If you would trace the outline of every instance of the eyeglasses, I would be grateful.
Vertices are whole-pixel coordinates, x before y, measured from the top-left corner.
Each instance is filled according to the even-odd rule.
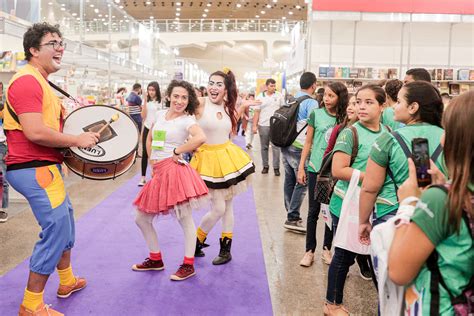
[[[50,46],[55,50],[60,50],[58,49],[62,48],[66,49],[67,43],[63,42],[64,41],[59,42],[55,41],[52,41],[47,43],[39,45],[40,46]]]

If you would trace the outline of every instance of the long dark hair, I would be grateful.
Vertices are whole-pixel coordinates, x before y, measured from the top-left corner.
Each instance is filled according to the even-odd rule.
[[[160,102],[161,104],[161,93],[160,88],[158,82],[154,81],[153,81],[149,83],[147,87],[147,102],[153,101],[149,95],[148,93],[148,89],[149,87],[153,87],[155,90],[156,94],[156,98],[159,104]]]
[[[448,220],[450,227],[459,232],[463,209],[474,217],[474,212],[471,202],[471,197],[473,193],[468,188],[468,183],[474,183],[474,142],[474,130],[471,125],[474,119],[474,91],[470,91],[462,94],[452,100],[443,117],[443,125],[445,129],[445,141],[443,150],[446,164],[449,176],[452,182],[449,192],[449,213]]]
[[[417,81],[408,83],[403,86],[406,91],[405,98],[408,104],[411,104],[415,102],[419,105],[418,111],[414,114],[419,120],[436,126],[441,127],[441,123],[444,107],[440,93],[431,83],[424,81]]]
[[[216,71],[210,75],[209,80],[213,76],[219,76],[224,78],[224,83],[227,91],[227,95],[224,99],[224,105],[226,113],[228,114],[231,120],[232,126],[232,131],[235,133],[237,129],[237,124],[238,118],[237,120],[236,105],[238,94],[237,87],[235,77],[232,71],[227,69],[226,72],[220,71]]]
[[[199,104],[199,100],[195,92],[194,88],[189,82],[185,81],[177,80],[173,80],[168,86],[167,90],[167,94],[170,99],[171,99],[171,95],[174,88],[177,87],[181,87],[187,90],[188,94],[188,104],[185,110],[185,112],[191,115],[195,114],[197,108],[198,108]]]
[[[343,83],[339,82],[331,82],[326,86],[328,87],[338,96],[338,100],[336,106],[336,124],[340,124],[344,121],[347,114],[346,113],[346,109],[349,101],[347,88]]]

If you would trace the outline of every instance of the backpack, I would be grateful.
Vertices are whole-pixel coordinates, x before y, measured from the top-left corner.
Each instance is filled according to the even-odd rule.
[[[297,128],[299,107],[302,102],[307,99],[312,98],[308,95],[305,95],[293,100],[277,109],[270,119],[270,140],[272,144],[278,147],[287,147],[291,145],[302,131],[306,128],[307,124],[298,132]]]
[[[326,154],[323,158],[320,171],[317,178],[317,182],[315,188],[314,200],[320,203],[325,204],[329,204],[330,200],[336,180],[332,176],[332,162],[334,151],[329,152],[331,153]],[[352,165],[358,153],[358,137],[357,130],[354,126],[349,126],[352,132],[353,140],[353,148],[351,156],[351,160],[350,165]],[[388,125],[384,125],[387,130],[391,132],[391,129]]]
[[[427,266],[431,273],[430,290],[431,295],[430,310],[430,316],[439,315],[440,299],[439,285],[443,286],[443,287],[449,296],[456,316],[466,316],[474,314],[474,277],[472,275],[469,283],[459,296],[455,297],[453,295],[449,290],[444,280],[438,265],[438,253],[435,249],[431,254],[426,262]],[[474,238],[474,232],[473,228],[474,222],[471,216],[470,217],[466,211],[462,211],[462,216],[470,232],[472,238]],[[448,194],[448,188],[443,185],[433,185],[430,187],[436,187],[441,189]],[[471,200],[474,205],[474,198]]]
[[[314,200],[320,203],[325,204],[329,204],[333,189],[337,180],[332,177],[332,161],[334,153],[334,150],[324,156],[322,162],[319,174],[318,173],[314,194]],[[352,132],[353,146],[351,154],[351,160],[350,164],[351,166],[357,156],[358,152],[358,133],[356,128],[352,126],[349,126]]]

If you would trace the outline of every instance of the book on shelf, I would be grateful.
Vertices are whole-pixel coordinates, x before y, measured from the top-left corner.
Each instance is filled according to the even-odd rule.
[[[18,70],[27,64],[28,61],[27,61],[25,57],[25,53],[23,52],[18,52],[15,54],[16,64],[16,69]]]
[[[452,80],[454,79],[453,72],[454,74],[454,70],[452,69],[444,69],[443,72],[443,80]]]
[[[448,82],[438,82],[437,85],[438,90],[439,88],[440,93],[448,93],[449,95],[450,91],[450,88]]]
[[[460,93],[460,84],[450,84],[449,87],[449,94],[452,95],[459,95]]]
[[[443,80],[443,69],[436,69],[435,72],[435,80]]]
[[[357,78],[358,76],[358,69],[356,68],[350,68],[349,77],[350,78]]]
[[[389,68],[388,71],[388,79],[397,79],[398,77],[398,70],[395,68]]]
[[[349,78],[350,76],[350,68],[348,67],[342,67],[342,77],[345,78]]]
[[[14,62],[14,57],[12,51],[2,51],[4,52],[0,52],[0,71],[5,72],[14,71],[15,67]]]
[[[335,76],[335,67],[328,67],[327,72],[327,77],[332,78],[336,77]]]
[[[462,81],[466,81],[469,80],[469,69],[459,69],[458,72],[457,79]]]
[[[328,67],[319,67],[319,77],[328,77],[327,75]]]
[[[470,70],[469,73],[469,80],[473,80],[474,82],[474,70]]]
[[[343,76],[342,67],[336,67],[335,70],[335,78],[343,78]]]

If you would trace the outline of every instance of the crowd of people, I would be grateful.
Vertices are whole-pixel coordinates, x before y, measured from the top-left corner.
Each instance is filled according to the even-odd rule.
[[[158,216],[174,216],[181,226],[184,236],[184,262],[170,278],[176,282],[195,276],[194,259],[205,255],[207,237],[218,221],[222,222],[219,254],[211,263],[215,265],[228,264],[232,259],[231,251],[234,227],[233,197],[249,188],[256,167],[247,152],[232,142],[232,137],[240,132],[245,135],[247,151],[252,149],[255,134],[260,135],[261,175],[269,174],[271,155],[273,174],[280,177],[280,157],[284,167],[283,201],[287,214],[283,226],[290,231],[307,234],[300,266],[310,267],[315,260],[317,223],[321,212],[325,221],[321,260],[329,265],[326,296],[323,311],[325,315],[350,315],[343,304],[344,286],[350,266],[357,262],[363,279],[372,281],[380,293],[388,282],[403,287],[405,295],[399,306],[407,313],[450,315],[472,303],[474,266],[473,226],[474,156],[474,130],[470,125],[474,118],[474,91],[467,92],[445,103],[441,94],[430,82],[430,75],[424,68],[410,69],[402,82],[396,79],[362,86],[352,95],[342,82],[330,82],[320,92],[314,72],[304,72],[300,78],[300,90],[296,95],[298,135],[290,146],[278,147],[271,143],[271,118],[286,102],[273,79],[267,79],[264,92],[239,96],[233,71],[227,68],[211,73],[207,87],[197,88],[185,81],[172,81],[163,96],[158,82],[150,82],[143,97],[141,84],[134,84],[128,97],[124,87],[117,91],[116,104],[134,120],[141,133],[141,190],[133,203],[136,208],[136,223],[144,238],[148,254],[145,260],[132,266],[133,271],[164,270],[164,262],[153,221]],[[42,302],[44,290],[50,274],[57,270],[60,282],[57,295],[66,298],[85,287],[88,281],[72,273],[71,256],[75,235],[73,210],[64,186],[61,164],[64,158],[58,148],[95,146],[101,137],[98,133],[86,132],[79,135],[68,135],[61,132],[63,117],[60,102],[47,82],[48,76],[59,70],[64,48],[61,31],[56,27],[44,23],[32,25],[24,35],[24,47],[28,64],[13,77],[6,92],[3,128],[6,132],[6,138],[0,134],[0,156],[5,155],[7,139],[8,150],[3,170],[9,183],[28,200],[42,231],[30,261],[30,272],[19,315],[63,315]],[[387,261],[388,281],[381,279],[383,266],[376,261],[383,255],[370,250],[373,233],[381,227],[391,230],[393,224],[393,238],[386,241],[389,246]],[[196,227],[191,213],[205,205],[211,206]],[[300,211],[308,189],[308,213],[305,225]],[[4,221],[9,199],[3,198],[0,221]],[[422,142],[425,152],[419,153],[416,144]],[[152,169],[151,179],[147,180],[148,163]],[[419,165],[422,159],[429,162],[428,166]],[[381,294],[379,304],[383,309],[384,299]],[[6,180],[3,194],[8,196]]]

